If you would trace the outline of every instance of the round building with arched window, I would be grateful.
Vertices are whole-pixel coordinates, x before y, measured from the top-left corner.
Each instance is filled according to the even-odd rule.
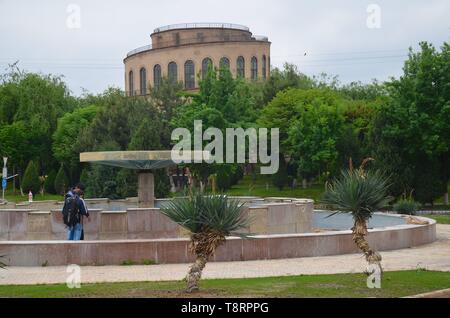
[[[146,95],[152,87],[158,88],[163,77],[172,82],[182,82],[185,90],[198,90],[199,80],[205,76],[210,65],[216,68],[224,67],[229,68],[233,76],[255,81],[264,80],[270,76],[270,47],[271,43],[266,36],[254,36],[247,27],[233,24],[217,23],[194,23],[167,26],[155,29],[151,36],[152,44],[130,51],[124,60],[125,68],[125,89],[128,96],[137,95]]]

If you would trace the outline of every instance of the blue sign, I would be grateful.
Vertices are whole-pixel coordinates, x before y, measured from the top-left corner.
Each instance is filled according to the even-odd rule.
[[[7,185],[7,180],[4,178],[2,178],[2,188],[5,189],[6,189]]]

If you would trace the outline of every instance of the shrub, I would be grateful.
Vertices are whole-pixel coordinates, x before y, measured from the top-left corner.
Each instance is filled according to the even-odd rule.
[[[56,194],[55,185],[55,181],[57,173],[55,170],[52,170],[48,175],[44,183],[44,192],[47,193],[52,194]]]
[[[420,204],[410,199],[402,199],[395,203],[394,206],[394,211],[400,214],[411,215],[415,215],[417,211],[420,207]]]
[[[32,161],[30,161],[26,169],[23,177],[21,186],[23,190],[23,191],[27,192],[31,190],[34,194],[39,193],[41,184],[39,177],[39,172],[37,164],[36,164]]]
[[[158,198],[166,198],[169,196],[170,192],[170,180],[168,175],[165,169],[159,169],[155,171],[154,170],[155,186],[155,197]]]
[[[284,157],[280,152],[279,163],[279,170],[272,177],[272,181],[273,185],[277,187],[280,191],[285,187],[288,181],[287,167],[285,161]]]
[[[212,256],[217,248],[225,242],[227,236],[234,234],[245,237],[247,229],[251,220],[245,212],[245,206],[237,200],[233,200],[224,195],[206,195],[194,189],[188,196],[190,197],[178,198],[168,202],[162,207],[161,212],[172,220],[190,232],[190,237],[191,241],[190,248],[191,252],[196,255],[196,261],[190,268],[186,279],[187,285],[187,292],[197,291],[199,287],[198,284],[203,270],[210,256]]]
[[[59,170],[55,178],[55,182],[54,184],[55,190],[57,194],[64,195],[67,190],[68,190],[69,186],[69,180],[67,176],[63,165],[61,165]]]
[[[370,246],[366,238],[368,233],[367,228],[367,222],[372,217],[373,213],[387,206],[391,199],[387,194],[389,187],[389,179],[381,172],[377,170],[365,172],[363,168],[368,159],[366,159],[358,170],[353,169],[342,171],[340,177],[327,184],[325,193],[323,195],[322,203],[330,206],[337,210],[329,216],[339,213],[349,213],[353,216],[354,225],[352,228],[352,239],[365,256],[366,260],[370,265],[375,264],[382,270],[381,263],[382,256]]]

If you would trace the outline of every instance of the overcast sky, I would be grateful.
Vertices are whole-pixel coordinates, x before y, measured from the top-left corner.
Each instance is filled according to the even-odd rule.
[[[338,75],[341,82],[361,81],[368,82],[372,79],[385,80],[392,76],[399,77],[410,46],[417,47],[418,41],[428,41],[439,47],[445,41],[449,42],[450,28],[450,0],[402,0],[378,1],[353,0],[329,1],[321,0],[309,1],[287,0],[223,0],[219,1],[193,0],[160,0],[156,1],[132,0],[123,1],[111,0],[38,0],[0,0],[0,66],[2,74],[8,64],[18,60],[21,68],[28,70],[63,75],[73,93],[79,95],[83,88],[94,93],[102,92],[109,86],[124,87],[123,59],[128,51],[150,43],[150,35],[155,28],[169,24],[191,22],[227,22],[247,25],[255,35],[267,35],[272,43],[272,66],[281,66],[285,61],[297,64],[302,72],[311,75],[325,72],[331,75]],[[376,4],[381,9],[379,26],[376,11],[368,10],[370,4]],[[78,7],[80,14],[77,20]]]

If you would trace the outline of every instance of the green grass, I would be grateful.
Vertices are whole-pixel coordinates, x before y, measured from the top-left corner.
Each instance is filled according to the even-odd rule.
[[[10,202],[16,202],[16,203],[28,201],[28,193],[23,196],[21,195],[19,190],[16,190],[16,191],[15,195],[12,190],[7,190],[5,193],[5,199]],[[40,194],[36,194],[33,196],[33,200],[36,201],[56,200],[60,201],[64,200],[63,196],[59,195],[47,194],[42,195]],[[0,200],[1,198],[1,192],[0,194]]]
[[[129,259],[124,261],[120,264],[123,266],[127,266],[142,265],[154,265],[158,264],[153,260],[149,259],[141,259],[141,261],[136,261]]]
[[[436,220],[437,223],[440,224],[450,224],[450,215],[424,215],[422,216],[427,217]]]
[[[441,198],[437,199],[434,203],[439,205],[443,205],[444,201],[442,196]],[[448,183],[447,190],[449,194],[450,192],[450,180]]]
[[[313,199],[317,202],[324,191],[324,184],[319,184],[313,185],[306,189],[299,187],[293,189],[289,187],[285,187],[282,191],[272,185],[270,177],[266,176],[258,176],[255,182],[253,182],[251,176],[245,176],[239,183],[226,192],[228,194],[234,196],[247,196],[270,197],[282,197],[305,198]]]
[[[366,276],[362,274],[313,275],[267,278],[202,280],[200,286],[202,292],[191,296],[202,297],[255,297],[259,298],[272,297],[336,297],[345,298],[350,297],[354,298],[369,297],[401,297],[450,288],[450,272],[439,272],[420,270],[413,271],[385,272],[382,280],[381,289],[369,289],[366,285]],[[118,283],[82,284],[81,289],[68,289],[65,284],[49,285],[0,286],[0,297],[48,297],[52,298],[81,297],[191,297],[183,293],[185,282],[152,282]]]
[[[450,209],[450,205],[439,204],[439,205],[430,206],[430,205],[421,206],[420,210],[431,211],[449,211]]]

